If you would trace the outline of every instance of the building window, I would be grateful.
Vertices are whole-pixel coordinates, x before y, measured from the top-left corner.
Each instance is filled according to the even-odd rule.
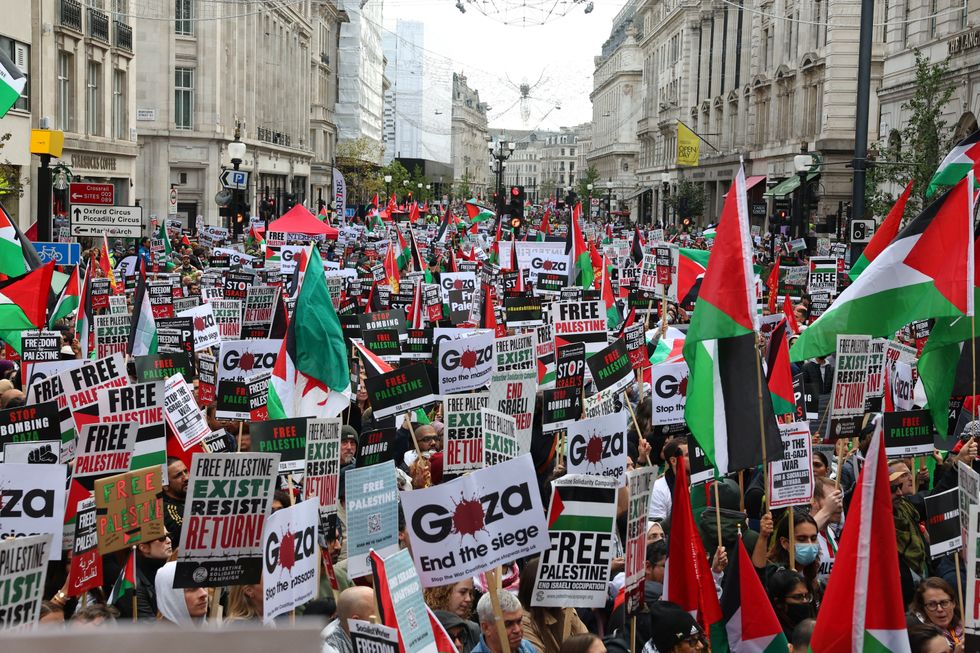
[[[940,0],[931,0],[930,5],[930,37],[937,37],[938,27],[938,16],[937,16],[939,9],[938,5]]]
[[[120,140],[128,140],[128,119],[126,87],[126,71],[116,68],[113,72],[113,96],[112,100],[113,132],[114,138]]]
[[[962,0],[962,4],[960,18],[960,27],[965,29],[968,25],[969,9],[967,0]]]
[[[194,24],[193,19],[193,0],[175,0],[175,34],[185,36],[192,36],[194,32],[193,28]]]
[[[21,73],[26,77],[26,84],[19,98],[12,108],[26,111],[30,111],[30,46],[13,40],[6,37],[0,36],[0,51],[8,55],[10,59]]]
[[[74,89],[71,83],[73,64],[73,55],[61,50],[58,55],[58,76],[57,99],[58,106],[57,123],[57,128],[64,131],[74,131]]]
[[[193,130],[194,92],[194,69],[178,67],[175,71],[175,83],[174,120],[176,129]]]
[[[100,84],[102,73],[102,66],[100,62],[89,61],[87,67],[86,94],[86,107],[87,133],[96,136],[103,136],[103,111]]]

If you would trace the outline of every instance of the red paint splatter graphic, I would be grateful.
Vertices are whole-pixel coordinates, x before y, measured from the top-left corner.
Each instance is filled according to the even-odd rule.
[[[586,461],[590,464],[596,465],[601,461],[603,448],[603,443],[601,438],[593,434],[589,439],[586,446]]]
[[[475,534],[479,531],[485,531],[485,513],[481,502],[478,498],[468,499],[461,496],[460,502],[455,505],[452,518],[453,524],[453,528],[452,532],[457,533],[462,537],[468,535],[475,538]]]
[[[280,543],[279,556],[280,566],[290,571],[296,563],[295,552],[295,534],[287,530],[283,535]]]
[[[203,331],[205,328],[205,322],[203,317],[194,317],[194,329],[197,331]]]
[[[460,358],[460,364],[462,368],[467,369],[472,369],[476,367],[477,360],[477,356],[476,352],[469,350],[465,350],[462,354]]]
[[[680,382],[678,386],[678,391],[681,396],[686,396],[687,392],[688,384],[688,377],[684,377]]]
[[[463,281],[459,279],[458,279],[453,282],[453,289],[458,290],[462,290],[463,288]]]
[[[544,261],[542,266],[544,270],[549,271],[553,268],[553,262],[551,261]]]
[[[255,362],[255,357],[253,353],[249,352],[245,352],[239,360],[239,369],[246,372],[250,371],[254,368]]]

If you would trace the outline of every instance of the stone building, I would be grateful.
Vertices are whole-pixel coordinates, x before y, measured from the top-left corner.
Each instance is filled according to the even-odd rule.
[[[453,73],[452,110],[452,160],[454,191],[464,184],[468,187],[472,196],[485,197],[490,184],[488,162],[489,158],[488,154],[487,104],[480,101],[479,91],[468,87],[466,76],[461,73]]]

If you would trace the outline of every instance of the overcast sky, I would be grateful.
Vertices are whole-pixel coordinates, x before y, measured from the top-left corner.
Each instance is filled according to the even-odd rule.
[[[582,4],[573,6],[566,15],[539,26],[503,25],[499,19],[514,21],[522,14],[516,7],[525,0],[476,0],[485,6],[494,5],[507,15],[496,14],[496,18],[482,15],[466,0],[467,13],[460,13],[452,0],[384,0],[384,24],[386,29],[394,31],[398,19],[419,21],[425,24],[426,84],[451,85],[452,72],[462,72],[467,76],[469,85],[479,91],[481,99],[492,107],[488,114],[490,127],[555,129],[560,126],[573,126],[591,120],[592,110],[589,95],[592,89],[593,58],[600,53],[602,44],[608,38],[614,17],[626,0],[594,0],[594,11],[586,15]],[[523,82],[531,84],[528,121],[524,121],[521,110],[519,85]],[[547,0],[560,13],[567,0]],[[529,5],[542,4],[542,0],[526,0]]]

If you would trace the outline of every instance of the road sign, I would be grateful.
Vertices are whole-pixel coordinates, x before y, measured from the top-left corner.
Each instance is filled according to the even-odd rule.
[[[853,243],[866,243],[870,242],[876,227],[875,220],[852,220],[850,230],[850,241]]]
[[[214,200],[219,207],[227,207],[230,203],[232,199],[232,193],[227,189],[222,189],[216,193]]]
[[[247,189],[249,178],[249,172],[240,170],[223,170],[219,176],[219,180],[224,187],[228,189],[239,190]]]
[[[143,229],[142,208],[138,206],[107,206],[78,204],[71,207],[71,235],[78,236],[107,235],[105,236],[139,238],[142,234]]]
[[[53,261],[57,264],[66,265],[71,265],[79,263],[81,258],[80,249],[80,244],[76,243],[48,242],[35,242],[34,246],[42,263]]]
[[[74,183],[70,183],[69,188],[69,199],[71,204],[114,205],[114,186],[110,184]]]
[[[591,202],[591,206],[597,207],[601,204],[599,198],[592,198],[590,204]]]
[[[169,192],[168,215],[177,215],[178,192],[176,188],[172,187]]]

